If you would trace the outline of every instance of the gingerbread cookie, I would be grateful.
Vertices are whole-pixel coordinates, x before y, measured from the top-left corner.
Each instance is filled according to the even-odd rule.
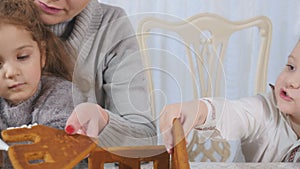
[[[30,128],[18,128],[5,130],[1,133],[4,141],[8,143],[12,143],[21,142],[19,143],[11,145],[8,150],[8,154],[12,164],[15,169],[70,169],[75,166],[89,154],[96,146],[96,145],[89,137],[82,135],[77,134],[73,135],[68,135],[65,131],[41,125],[37,125]]]

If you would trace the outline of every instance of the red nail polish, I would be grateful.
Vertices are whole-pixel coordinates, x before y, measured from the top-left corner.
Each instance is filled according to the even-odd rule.
[[[73,134],[75,130],[73,126],[72,125],[68,125],[65,130],[68,134]]]

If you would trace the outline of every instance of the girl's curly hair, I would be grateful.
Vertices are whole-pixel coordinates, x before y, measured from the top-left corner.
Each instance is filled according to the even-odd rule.
[[[0,0],[0,28],[2,24],[8,24],[13,25],[21,29],[27,30],[31,35],[34,41],[36,41],[39,47],[41,53],[44,53],[46,57],[46,63],[44,68],[42,74],[47,75],[52,75],[64,78],[68,80],[72,80],[73,65],[75,65],[71,59],[75,52],[65,43],[61,40],[48,29],[40,18],[40,13],[38,7],[34,4],[33,0]]]

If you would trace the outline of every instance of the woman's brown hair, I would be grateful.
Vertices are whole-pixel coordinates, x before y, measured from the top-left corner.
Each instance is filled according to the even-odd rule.
[[[39,10],[34,4],[33,0],[0,0],[0,24],[10,24],[20,28],[29,31],[34,41],[36,41],[39,47],[41,54],[45,54],[46,58],[46,63],[44,68],[42,74],[47,75],[52,75],[64,78],[68,80],[72,80],[73,65],[74,65],[73,61],[71,60],[72,56],[69,56],[75,54],[67,45],[49,30],[47,28],[42,21],[39,14]]]

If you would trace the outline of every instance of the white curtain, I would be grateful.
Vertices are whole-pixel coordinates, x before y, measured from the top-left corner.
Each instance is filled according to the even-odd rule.
[[[300,0],[99,0],[103,3],[114,5],[125,9],[134,27],[137,28],[139,20],[147,15],[155,13],[162,15],[167,15],[179,18],[184,19],[199,13],[209,12],[218,14],[233,21],[238,20],[242,20],[254,17],[260,15],[264,15],[270,18],[273,26],[272,39],[268,72],[268,78],[267,82],[274,84],[277,77],[280,72],[285,65],[287,57],[299,39],[300,25]],[[181,84],[174,83],[174,79],[168,79],[162,75],[155,76],[156,85],[161,91],[161,96],[157,101],[160,105],[158,109],[162,108],[163,105],[167,103],[173,103],[191,99],[192,98],[190,88],[181,88],[179,92],[173,92],[178,90],[178,86],[184,86],[186,78],[184,70],[173,65],[167,60],[163,58],[155,58],[155,64],[160,66],[167,67],[176,73],[176,82]],[[226,69],[226,76],[228,83],[232,83],[227,90],[227,97],[232,98],[238,98],[249,94],[243,92],[243,81],[241,77],[245,78],[246,70],[251,71],[248,58],[244,58],[244,60],[237,60],[238,56],[232,56],[231,61]],[[175,45],[170,50],[174,53],[178,49]],[[155,45],[166,45],[162,42],[156,42]],[[228,49],[234,53],[235,48],[233,47]],[[246,52],[247,47],[246,42],[244,46]],[[239,69],[243,70],[245,71],[239,71]],[[243,55],[242,53],[237,55]],[[177,55],[180,56],[179,52]]]

